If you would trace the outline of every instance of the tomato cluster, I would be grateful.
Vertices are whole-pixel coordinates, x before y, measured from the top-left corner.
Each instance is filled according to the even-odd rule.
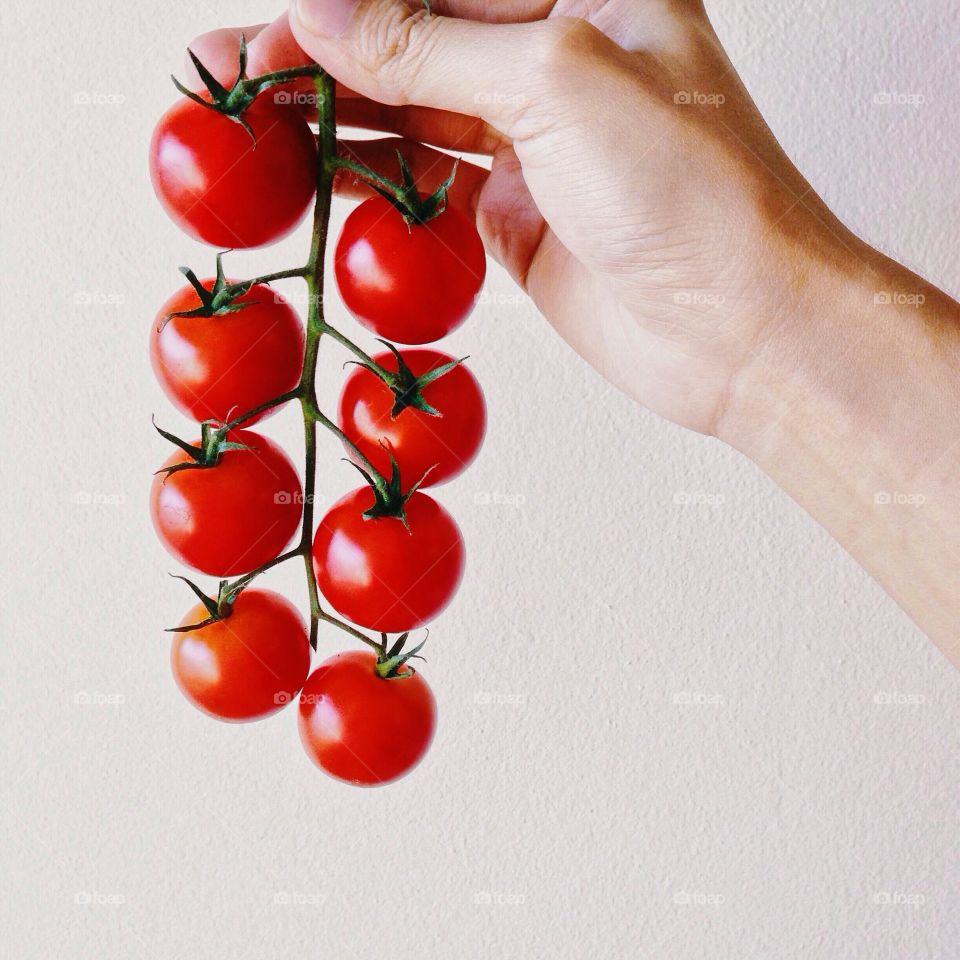
[[[451,515],[423,489],[448,481],[470,465],[483,439],[486,416],[480,385],[459,359],[432,348],[398,349],[391,342],[426,345],[462,323],[476,301],[484,276],[484,252],[471,218],[446,203],[445,187],[427,199],[414,192],[406,167],[394,200],[374,195],[349,214],[333,256],[337,283],[347,309],[390,348],[371,356],[335,331],[359,360],[342,386],[336,423],[318,411],[314,383],[317,341],[327,321],[312,311],[305,328],[293,306],[268,285],[278,274],[242,281],[226,278],[218,255],[216,275],[202,280],[183,267],[189,281],[163,304],[150,329],[150,354],[155,375],[174,406],[198,424],[199,438],[187,442],[161,430],[177,447],[154,476],[149,507],[158,539],[180,563],[221,580],[216,598],[187,581],[200,601],[174,630],[171,667],[182,693],[203,712],[226,721],[263,719],[297,698],[303,747],[316,765],[335,778],[363,786],[388,782],[407,773],[423,757],[433,736],[437,711],[430,688],[409,662],[419,649],[404,650],[408,634],[430,622],[448,605],[463,575],[465,552],[461,532]],[[149,162],[155,191],[172,220],[192,237],[218,247],[258,247],[281,239],[303,218],[319,182],[317,140],[303,114],[262,92],[292,72],[248,80],[241,46],[241,70],[232,89],[221,88],[198,63],[207,93],[189,93],[160,120],[153,137]],[[291,400],[300,401],[307,425],[307,480],[314,476],[313,424],[327,426],[339,437],[368,484],[345,494],[313,525],[313,489],[304,490],[295,465],[277,443],[248,428]],[[265,570],[297,555],[312,569],[310,630],[293,604],[275,592],[249,586]],[[336,625],[375,649],[337,653],[309,673],[318,621]],[[322,248],[306,268],[279,275],[321,278]]]

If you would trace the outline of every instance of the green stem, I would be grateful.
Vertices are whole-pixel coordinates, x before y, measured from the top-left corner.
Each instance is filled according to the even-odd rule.
[[[337,155],[332,165],[336,168],[347,170],[367,181],[375,184],[388,192],[402,202],[406,198],[401,188],[398,184],[379,174],[362,164],[349,158]]]
[[[228,431],[238,427],[252,418],[274,407],[279,406],[291,400],[296,399],[300,396],[300,386],[294,389],[271,399],[255,407],[241,415],[232,419],[224,426]]]
[[[333,173],[329,160],[336,152],[335,127],[335,80],[324,72],[315,79],[319,126],[319,156],[317,168],[317,188],[311,248],[305,274],[308,296],[308,312],[306,326],[305,358],[299,390],[304,423],[305,453],[305,492],[300,549],[304,557],[310,604],[310,644],[316,650],[318,625],[322,614],[311,555],[316,475],[316,427],[318,407],[316,392],[316,372],[319,343],[323,333],[323,305],[324,257],[328,232]]]
[[[243,589],[258,576],[270,569],[296,556],[300,555],[300,551],[299,547],[281,554],[235,581],[227,585],[226,592],[231,594]]]
[[[240,282],[228,285],[227,289],[232,293],[241,291],[244,287],[250,287],[257,284],[268,284],[272,282],[284,279],[297,278],[302,278],[306,276],[309,267],[305,266],[275,272],[256,277]]]
[[[335,328],[327,323],[323,323],[323,332],[352,352],[366,366],[372,370],[383,379],[390,380],[395,376],[374,361],[365,351]]]

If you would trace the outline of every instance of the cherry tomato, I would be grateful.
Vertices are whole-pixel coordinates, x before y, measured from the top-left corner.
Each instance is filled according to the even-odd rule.
[[[220,248],[252,248],[275,242],[291,231],[300,221],[311,202],[315,189],[316,148],[313,134],[304,118],[291,106],[277,103],[268,95],[255,100],[242,115],[256,137],[256,144],[242,126],[224,115],[184,97],[166,112],[155,128],[150,149],[150,170],[155,192],[171,219],[189,236]]]
[[[232,415],[237,416],[297,386],[301,374],[304,349],[304,332],[296,312],[284,298],[265,285],[256,285],[233,301],[237,304],[250,304],[242,309],[213,316],[173,317],[163,323],[168,314],[199,308],[201,300],[189,284],[176,292],[162,307],[151,329],[150,348],[153,370],[168,397],[184,414],[198,421],[210,419],[225,421]],[[213,278],[202,281],[204,288],[211,289]],[[261,414],[245,422],[250,425],[265,416]]]
[[[344,303],[359,321],[384,339],[406,344],[421,344],[436,341],[460,325],[472,310],[486,274],[484,248],[473,222],[452,205],[426,224],[408,226],[399,212],[384,198],[376,196],[364,201],[347,217],[335,250],[335,276]]]
[[[225,451],[216,465],[181,470],[170,474],[157,473],[151,489],[151,515],[157,533],[167,550],[180,561],[208,575],[225,577],[248,572],[283,552],[297,528],[302,510],[302,489],[296,470],[281,448],[265,437],[251,431],[236,430],[229,439],[252,449]],[[192,459],[179,449],[164,463],[164,468]]]
[[[404,506],[409,529],[395,517],[365,519],[361,514],[375,503],[371,489],[361,488],[346,495],[322,518],[313,541],[313,561],[318,587],[331,605],[341,614],[358,625],[377,631],[402,632],[419,627],[436,617],[451,599],[462,577],[465,555],[463,540],[455,521],[439,504],[427,495],[415,491]]]
[[[485,433],[486,417],[483,395],[477,379],[461,363],[422,388],[423,399],[441,415],[434,416],[412,407],[406,407],[394,418],[390,417],[395,397],[383,381],[367,368],[356,366],[346,381],[339,401],[339,426],[379,472],[389,477],[391,467],[388,454],[380,442],[387,444],[400,469],[401,476],[408,485],[426,475],[423,486],[439,485],[462,472],[476,456]],[[404,362],[416,377],[452,361],[453,357],[431,349],[401,350]],[[397,360],[391,352],[384,352],[373,357],[376,363],[392,372],[397,371]]]
[[[175,634],[171,651],[171,667],[177,683],[184,695],[198,708],[211,716],[227,721],[243,721],[259,719],[274,713],[296,697],[306,678],[310,664],[310,646],[304,623],[296,607],[281,595],[271,591],[247,588],[238,596],[228,617],[193,631]],[[181,627],[202,622],[209,616],[205,607],[199,604],[182,619]]]
[[[419,673],[403,678],[383,679],[375,673],[376,655],[367,651],[351,651],[334,656],[320,665],[307,680],[300,695],[299,732],[306,752],[318,767],[333,777],[349,783],[366,786],[381,785],[402,777],[417,765],[427,751],[435,731],[436,709],[433,694]]]

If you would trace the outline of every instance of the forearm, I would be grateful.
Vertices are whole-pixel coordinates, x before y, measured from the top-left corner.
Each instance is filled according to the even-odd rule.
[[[960,668],[960,305],[902,267],[871,251],[850,259],[851,268],[819,267],[802,298],[804,314],[790,326],[793,332],[757,355],[743,371],[723,425],[723,438],[746,454],[818,521],[877,580],[954,663]]]

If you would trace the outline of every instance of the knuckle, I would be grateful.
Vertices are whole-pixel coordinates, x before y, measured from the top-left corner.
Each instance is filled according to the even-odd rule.
[[[585,63],[590,61],[596,53],[603,36],[598,30],[585,20],[566,17],[556,17],[543,21],[538,39],[537,57],[542,73],[552,80],[569,76]]]
[[[376,78],[379,91],[395,104],[407,103],[407,95],[424,63],[429,59],[431,40],[440,19],[435,14],[429,17],[424,7],[412,12],[400,4],[389,6],[376,22],[360,32],[363,44],[362,58]]]

